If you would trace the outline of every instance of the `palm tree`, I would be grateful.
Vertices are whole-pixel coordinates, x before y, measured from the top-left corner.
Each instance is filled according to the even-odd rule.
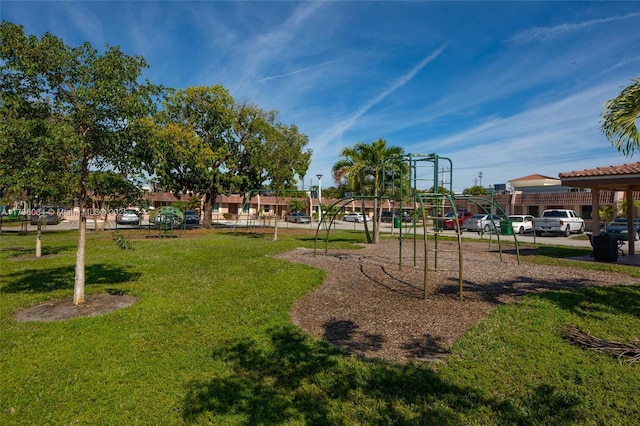
[[[634,78],[632,84],[624,89],[616,98],[605,103],[605,109],[603,116],[601,128],[603,132],[617,150],[622,152],[625,156],[632,156],[635,150],[640,151],[640,134],[636,123],[640,117],[640,78]]]
[[[388,147],[385,139],[378,139],[369,144],[362,142],[358,142],[351,148],[344,148],[340,154],[342,158],[335,163],[332,169],[332,173],[337,185],[345,184],[353,192],[360,195],[372,195],[376,197],[381,195],[383,180],[383,171],[390,172],[391,168],[384,168],[389,159],[403,155],[405,151],[400,147]],[[379,242],[379,226],[374,220],[374,243]],[[374,201],[374,211],[377,211],[377,197]]]
[[[289,213],[298,212],[306,212],[307,210],[307,202],[305,199],[295,198],[291,198],[287,204],[287,209]]]

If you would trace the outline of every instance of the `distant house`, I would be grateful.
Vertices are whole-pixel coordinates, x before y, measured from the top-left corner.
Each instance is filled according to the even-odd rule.
[[[564,192],[570,192],[572,188],[563,187],[560,179],[559,179],[537,174],[534,174],[515,179],[509,181],[514,191],[520,191],[523,193],[541,193]]]

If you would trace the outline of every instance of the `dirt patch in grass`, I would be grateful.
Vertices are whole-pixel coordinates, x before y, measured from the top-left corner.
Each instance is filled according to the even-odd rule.
[[[41,322],[48,322],[66,320],[79,317],[89,317],[102,315],[131,305],[135,303],[137,299],[134,296],[113,294],[99,294],[85,297],[85,304],[73,305],[73,298],[68,298],[50,301],[34,306],[22,309],[16,312],[14,318],[20,322],[36,321]]]
[[[322,250],[300,249],[280,255],[280,258],[321,268],[328,273],[322,286],[296,302],[291,314],[293,322],[311,334],[327,341],[357,356],[407,362],[411,360],[440,360],[446,355],[454,342],[471,326],[487,316],[500,305],[513,302],[523,295],[550,290],[573,289],[585,286],[635,285],[639,280],[626,274],[588,270],[572,267],[538,265],[521,262],[518,266],[515,250],[503,246],[502,261],[495,243],[492,250],[486,243],[465,242],[463,246],[463,300],[459,301],[459,274],[457,250],[452,242],[439,242],[438,271],[434,271],[434,252],[428,251],[427,299],[424,298],[423,250],[420,241],[417,247],[414,266],[413,241],[404,242],[402,248],[403,257],[400,269],[398,240],[384,240],[376,245],[366,245],[362,250],[330,250],[326,253]]]

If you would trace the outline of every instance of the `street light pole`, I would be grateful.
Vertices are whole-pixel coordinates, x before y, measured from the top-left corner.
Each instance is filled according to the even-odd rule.
[[[322,187],[321,182],[322,174],[317,174],[316,176],[318,179],[318,220],[321,221],[322,215],[322,209],[321,205],[322,201],[321,193]]]

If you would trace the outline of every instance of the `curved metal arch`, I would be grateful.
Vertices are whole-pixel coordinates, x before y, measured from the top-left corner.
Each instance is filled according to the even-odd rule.
[[[341,209],[347,204],[357,200],[361,200],[376,199],[381,200],[388,199],[388,197],[378,196],[351,196],[347,197],[344,197],[331,204],[328,209],[331,212],[322,216],[316,229],[314,248],[314,257],[317,250],[317,244],[319,237],[320,230],[324,226],[326,233],[324,240],[325,242],[325,254],[328,250],[329,233],[334,222]],[[367,218],[365,214],[364,217],[365,232],[368,233],[367,226]],[[331,216],[328,221],[328,227],[326,224],[327,220],[327,216]],[[335,209],[336,205],[340,208]],[[374,215],[374,220],[376,220]]]

